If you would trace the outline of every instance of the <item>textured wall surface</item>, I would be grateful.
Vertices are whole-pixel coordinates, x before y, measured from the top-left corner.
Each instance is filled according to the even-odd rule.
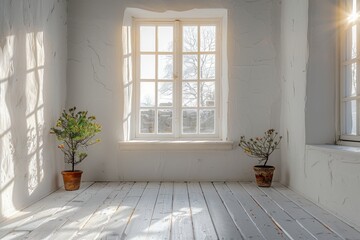
[[[281,164],[282,170],[281,181],[294,190],[302,194],[316,203],[343,218],[354,225],[360,226],[360,221],[358,216],[360,195],[358,188],[360,181],[360,169],[359,152],[333,145],[327,146],[310,146],[305,143],[325,144],[334,142],[335,130],[335,96],[336,64],[335,60],[336,56],[336,30],[335,26],[336,16],[336,0],[318,1],[292,0],[282,2],[281,19],[281,42],[282,62],[281,66],[282,88],[282,112],[281,123],[282,131],[285,137],[281,147]]]
[[[0,221],[5,217],[54,191],[59,185],[58,178],[59,170],[64,166],[56,148],[54,136],[49,135],[50,126],[53,125],[65,103],[66,91],[66,55],[67,51],[66,34],[66,0],[23,0],[19,1],[3,0],[0,4]]]
[[[338,77],[336,74],[337,54],[337,48],[336,44],[337,38],[337,0],[328,0],[324,1],[309,1],[309,27],[308,31],[309,53],[308,69],[307,73],[306,104],[306,116],[305,120],[306,130],[306,144],[335,144],[335,121],[336,115],[335,111],[336,97],[336,84]]]
[[[305,113],[307,69],[308,57],[308,43],[307,39],[308,25],[308,0],[292,0],[282,2],[281,17],[281,79],[282,97],[281,126],[284,137],[281,147],[281,162],[282,170],[281,181],[291,186],[296,189],[301,189],[304,187],[303,182],[303,168],[305,156]]]
[[[349,147],[333,146],[328,146],[307,146],[306,151],[306,160],[304,163],[305,186],[311,186],[302,189],[302,192],[314,202],[328,209],[332,212],[342,217],[360,230],[360,220],[359,216],[360,208],[359,204],[360,198],[360,194],[357,187],[360,185],[360,174],[359,148],[355,152],[353,148],[349,151]]]
[[[279,129],[280,115],[280,81],[277,69],[277,50],[280,25],[280,1],[212,0],[177,0],[161,1],[129,0],[120,1],[110,0],[78,0],[69,2],[68,23],[68,80],[67,105],[85,108],[96,115],[103,126],[102,143],[89,149],[89,157],[78,167],[85,171],[84,178],[88,180],[223,180],[253,180],[252,165],[258,163],[244,155],[238,148],[231,151],[205,151],[189,152],[159,151],[119,151],[118,141],[122,141],[124,101],[122,71],[123,52],[121,42],[121,28],[125,9],[129,7],[161,12],[168,10],[183,11],[198,8],[228,8],[228,46],[229,94],[228,119],[229,139],[237,141],[241,134],[250,135],[257,135],[271,127]],[[278,152],[272,156],[271,163],[277,167],[279,174],[280,153]]]

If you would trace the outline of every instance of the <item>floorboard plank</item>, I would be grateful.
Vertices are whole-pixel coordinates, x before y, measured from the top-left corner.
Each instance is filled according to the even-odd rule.
[[[150,182],[146,187],[137,205],[125,230],[124,234],[124,238],[129,239],[146,239],[151,221],[151,219],[158,194],[159,190],[160,184],[159,182]]]
[[[261,188],[260,190],[262,191],[287,213],[300,224],[309,232],[313,235],[319,240],[340,240],[341,238],[318,221],[311,215],[277,191],[272,188]]]
[[[73,239],[77,233],[86,223],[92,215],[96,210],[108,196],[112,191],[114,186],[119,183],[114,183],[100,182],[99,185],[100,189],[95,193],[91,194],[91,197],[85,201],[77,200],[80,202],[74,202],[80,205],[77,209],[60,218],[64,220],[64,224],[59,228],[56,231],[51,238],[52,240],[57,239]]]
[[[291,217],[277,205],[253,183],[242,183],[242,185],[245,189],[253,198],[267,213],[281,228],[290,238],[295,239],[317,239],[307,231],[300,225]]]
[[[201,182],[201,186],[209,211],[211,217],[217,233],[219,239],[243,239],[243,238],[240,232],[223,203],[216,190],[211,182]]]
[[[110,240],[117,240],[124,239],[123,233],[143,193],[147,185],[147,182],[136,182],[132,187],[120,205],[116,210],[110,217],[108,222],[100,234],[99,239]]]
[[[51,194],[45,197],[34,204],[14,215],[9,220],[5,221],[0,224],[0,238],[2,238],[6,235],[13,231],[22,232],[31,231],[38,227],[50,217],[51,217],[65,205],[88,188],[94,183],[92,182],[82,182],[81,186],[79,190],[70,192],[66,191],[62,188]]]
[[[98,239],[99,236],[103,229],[107,224],[111,215],[114,213],[125,197],[128,192],[129,192],[131,188],[134,183],[130,182],[126,183],[125,182],[115,187],[113,191],[91,217],[85,225],[77,234],[74,238],[78,240],[83,239]]]
[[[0,224],[1,239],[33,239],[50,240],[63,239],[67,240],[102,239],[106,240],[145,239],[153,240],[170,239],[174,240],[187,239],[222,239],[295,240],[302,239],[335,240],[355,239],[360,240],[360,232],[310,201],[281,185],[274,183],[275,188],[259,188],[253,183],[225,182],[191,182],[187,183],[161,182],[96,182],[94,183],[84,183],[79,191],[67,192],[62,189],[46,197],[15,216]]]
[[[173,182],[162,182],[160,188],[155,206],[149,229],[148,231],[148,235],[147,239],[155,240],[162,239],[166,240],[170,239],[171,226],[172,214],[173,190]]]
[[[209,239],[218,239],[211,217],[200,186],[198,182],[188,182],[188,191],[189,195],[191,212],[193,223],[194,235],[195,239],[200,240],[204,239],[208,240]]]
[[[236,199],[231,191],[224,182],[214,182],[214,185],[226,208],[237,227],[240,231],[244,239],[262,240],[265,239],[262,235],[259,230],[251,219],[247,214],[243,208]]]
[[[192,221],[190,209],[189,196],[186,183],[174,183],[173,209],[172,216],[171,240],[191,239],[194,239],[193,232]]]
[[[64,206],[57,211],[52,215],[48,217],[39,225],[38,224],[31,226],[31,223],[24,226],[20,226],[15,230],[19,231],[23,231],[28,230],[29,234],[23,238],[32,239],[49,239],[55,231],[63,225],[66,221],[65,215],[67,216],[75,213],[77,209],[81,209],[80,203],[84,202],[91,198],[92,194],[93,194],[100,190],[103,184],[99,185],[98,183],[94,183],[88,188],[84,191],[79,194]],[[32,230],[28,226],[34,227],[32,226],[39,226]],[[74,205],[79,205],[78,208]],[[68,194],[66,191],[64,194]],[[73,194],[73,192],[69,193],[69,194]]]
[[[295,203],[307,212],[313,216],[319,221],[338,235],[343,239],[350,240],[360,240],[360,232],[355,229],[342,221],[334,215],[327,211],[321,208],[312,202],[306,199],[302,196],[289,189],[278,183],[274,183],[274,188],[286,197]]]
[[[279,239],[283,239],[290,240],[282,231],[263,210],[259,206],[239,183],[235,182],[227,182],[226,184],[233,193],[235,197],[242,206],[248,215],[253,221],[264,237],[269,240]]]

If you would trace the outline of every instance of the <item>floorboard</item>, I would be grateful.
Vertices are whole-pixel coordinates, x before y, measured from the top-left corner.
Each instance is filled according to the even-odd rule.
[[[221,182],[218,182],[213,184],[216,189],[232,219],[241,233],[243,238],[246,239],[261,240],[265,239],[257,227],[237,200],[231,191],[225,183]]]
[[[322,223],[329,229],[340,236],[343,240],[360,240],[360,233],[355,229],[342,221],[334,215],[316,205],[310,201],[306,199],[300,195],[278,183],[274,183],[275,189],[302,208],[307,212],[313,216]]]
[[[13,239],[63,239],[67,240],[98,239],[110,240],[137,239],[161,240],[224,239],[279,240],[283,239],[330,240],[360,239],[360,232],[333,215],[296,193],[275,182],[271,188],[259,188],[253,183],[227,182],[91,182],[83,182],[80,190],[68,192],[61,189],[48,196],[5,221],[0,224],[0,239],[8,240]]]
[[[193,224],[194,235],[195,239],[203,240],[204,239],[208,240],[213,239],[217,239],[217,235],[208,208],[200,186],[198,182],[188,182],[188,188],[190,203],[190,208]]]
[[[190,208],[189,197],[188,191],[186,183],[174,183],[173,202],[172,222],[171,233],[171,239],[173,240],[190,239],[194,238],[193,234],[193,230],[191,214]]]

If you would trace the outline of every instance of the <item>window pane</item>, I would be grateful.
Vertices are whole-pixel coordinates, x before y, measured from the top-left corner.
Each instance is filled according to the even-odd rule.
[[[199,78],[204,79],[215,79],[215,54],[202,54],[200,57],[200,61],[201,77]]]
[[[172,110],[158,110],[158,133],[172,133]]]
[[[182,132],[186,134],[193,133],[197,133],[197,110],[191,109],[186,109],[188,110],[183,110],[182,115],[183,113],[183,125]]]
[[[173,50],[173,27],[171,26],[159,26],[158,29],[158,51],[161,52],[172,52]]]
[[[155,114],[155,110],[151,109],[147,110],[141,110],[140,113],[140,132],[143,133],[154,133],[154,122],[155,122],[154,118]]]
[[[357,74],[356,76],[357,68],[356,70],[357,65],[355,62],[354,64],[348,65],[345,68],[345,95],[346,97],[351,96],[355,96],[357,91]]]
[[[140,68],[140,78],[143,79],[155,79],[155,55],[141,55],[141,60],[140,58],[141,63]]]
[[[197,97],[198,99],[197,90],[197,82],[183,82],[182,87],[182,106],[187,107],[197,107]]]
[[[160,106],[165,107],[163,106],[171,107],[173,104],[173,83],[167,83],[159,82],[158,85],[158,106]]]
[[[200,51],[215,51],[216,41],[216,27],[214,26],[200,26]]]
[[[183,71],[183,79],[188,80],[190,80],[197,79],[198,75],[198,56],[196,55],[184,55],[183,58],[183,67],[182,65]]]
[[[200,105],[203,107],[211,107],[215,106],[215,82],[201,82],[200,85],[200,92],[201,96]]]
[[[143,107],[151,107],[155,106],[155,83],[153,82],[141,82],[140,85],[140,106]]]
[[[149,51],[154,52],[155,50],[155,26],[140,26],[140,51]]]
[[[346,30],[346,47],[345,45],[346,51],[346,60],[349,60],[357,57],[357,26],[355,25]]]
[[[213,110],[200,110],[200,133],[202,133],[213,134],[215,130],[214,125],[215,127],[214,115],[215,117],[215,111]]]
[[[198,27],[196,26],[184,26],[183,29],[183,51],[186,52],[197,52],[198,50]]]
[[[169,79],[173,79],[173,55],[158,55],[158,79],[164,80]]]
[[[345,134],[352,135],[356,135],[357,131],[356,110],[356,100],[352,100],[345,103]]]

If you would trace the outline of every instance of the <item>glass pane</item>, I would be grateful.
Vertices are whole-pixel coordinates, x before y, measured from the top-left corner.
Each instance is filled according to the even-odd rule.
[[[172,110],[158,110],[158,133],[172,133]]]
[[[346,30],[346,60],[350,60],[351,59],[356,58],[357,54],[357,26],[355,25],[350,28]]]
[[[159,26],[158,29],[158,51],[161,52],[172,52],[173,50],[173,27],[171,26]]]
[[[357,64],[355,62],[354,64],[348,65],[345,68],[345,93],[346,97],[351,96],[355,96],[357,91],[357,77],[356,73],[357,69],[356,68]]]
[[[189,110],[183,110],[183,123],[182,132],[186,134],[192,133],[196,133],[197,131],[197,110],[191,109],[187,109]]]
[[[198,99],[197,92],[197,82],[183,82],[182,87],[182,106],[187,107],[197,107],[197,97]]]
[[[201,74],[200,78],[203,79],[215,79],[215,54],[204,54],[200,55],[200,64]]]
[[[183,79],[187,80],[196,79],[197,79],[198,75],[198,56],[196,55],[184,55],[183,58],[183,64],[182,68],[183,74]]]
[[[141,82],[140,85],[140,106],[143,107],[154,107],[155,105],[155,83],[153,82]]]
[[[158,106],[160,106],[165,107],[163,106],[171,107],[173,103],[173,83],[167,83],[159,82],[158,85]]]
[[[200,26],[200,51],[215,51],[216,49],[216,27],[214,26]]]
[[[202,133],[213,134],[215,130],[214,126],[215,126],[214,122],[215,116],[215,110],[200,110],[200,133]]]
[[[345,134],[350,135],[356,135],[357,131],[356,110],[356,100],[352,100],[345,103]]]
[[[151,109],[147,110],[141,110],[140,113],[140,132],[143,133],[154,133],[154,125],[155,121],[154,118],[155,114],[155,110]]]
[[[173,55],[158,55],[158,79],[164,80],[169,79],[173,79]]]
[[[215,82],[201,82],[200,85],[200,95],[201,93],[200,105],[203,107],[211,107],[215,106]]]
[[[141,55],[141,60],[140,58],[141,63],[140,68],[140,78],[143,79],[155,79],[155,55]]]
[[[154,52],[155,50],[155,26],[140,26],[140,51],[149,51]]]
[[[183,29],[183,51],[186,52],[197,52],[198,50],[198,27],[196,26],[184,26]]]

